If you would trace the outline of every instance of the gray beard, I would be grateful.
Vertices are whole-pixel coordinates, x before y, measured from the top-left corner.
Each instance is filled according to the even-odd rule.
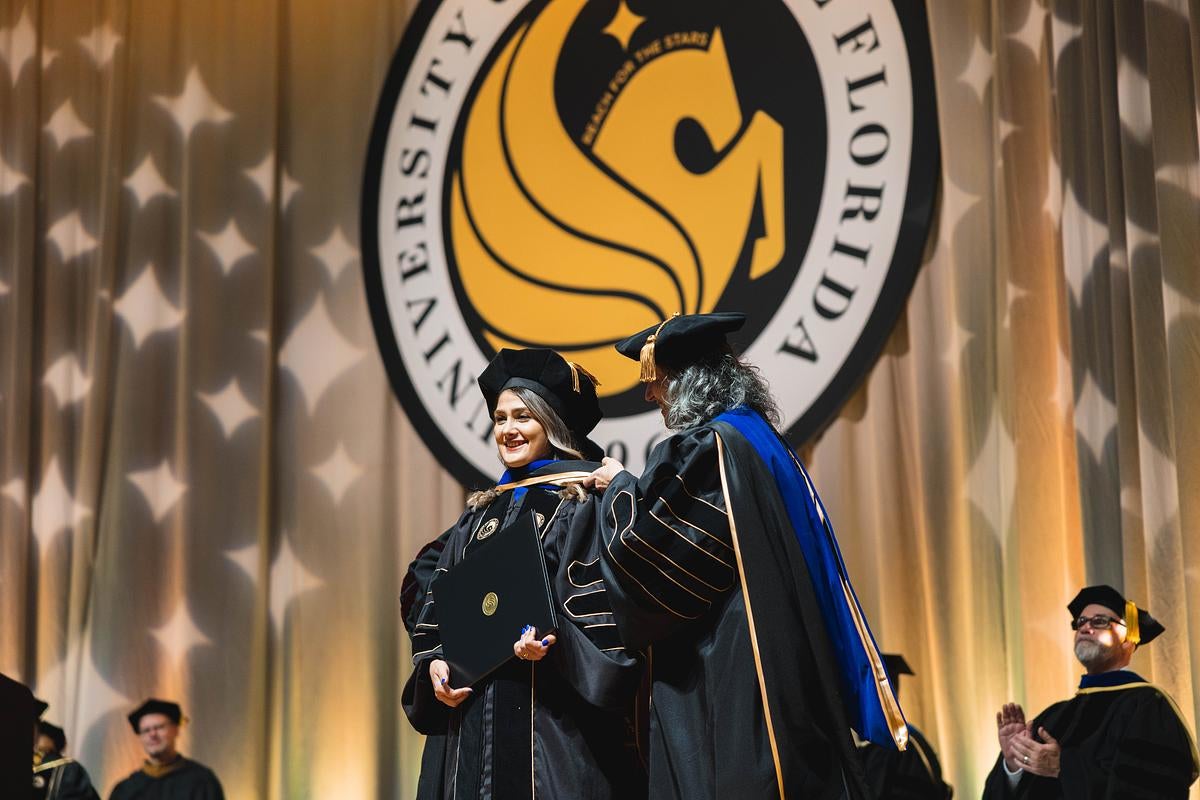
[[[1104,660],[1104,656],[1106,655],[1105,648],[1097,642],[1084,640],[1076,643],[1074,647],[1074,653],[1077,659],[1086,667],[1091,667]]]

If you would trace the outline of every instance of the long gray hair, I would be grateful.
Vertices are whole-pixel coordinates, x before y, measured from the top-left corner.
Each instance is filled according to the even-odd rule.
[[[758,368],[741,360],[729,350],[713,354],[674,373],[668,373],[663,380],[664,398],[667,408],[665,423],[671,430],[681,430],[703,424],[727,410],[744,405],[756,411],[777,428],[781,422],[781,415],[767,385]]]
[[[511,391],[522,401],[532,417],[542,426],[556,458],[577,459],[583,458],[579,445],[574,434],[548,402],[530,389],[514,387],[505,391]],[[473,492],[468,496],[467,504],[473,511],[491,504],[500,494],[493,488]],[[570,496],[580,500],[587,495],[581,491],[570,491]]]

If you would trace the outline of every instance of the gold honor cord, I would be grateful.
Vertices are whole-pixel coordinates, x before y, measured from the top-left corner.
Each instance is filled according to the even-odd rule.
[[[73,763],[74,759],[68,757],[64,757],[53,761],[43,763],[33,768],[31,773],[36,774],[54,769],[65,764]]]
[[[777,779],[779,796],[782,800],[786,797],[781,765],[764,675],[749,590],[741,557],[739,540],[727,481],[724,458],[724,449],[722,437],[718,433],[715,437],[718,450],[718,461],[722,490],[725,498],[731,534],[742,588],[756,669],[765,718]]]
[[[502,493],[513,489],[552,483],[578,483],[593,473],[585,471],[570,471],[534,477],[495,486],[496,491]]]
[[[870,660],[878,699],[885,716],[890,731],[898,750],[903,751],[907,748],[909,737],[907,725],[891,687],[884,664],[871,639],[860,609],[852,594],[844,576],[839,576],[846,604],[852,618],[863,649]]]
[[[1160,696],[1166,700],[1180,722],[1188,738],[1193,762],[1192,777],[1193,782],[1200,776],[1200,753],[1190,727],[1173,697],[1161,688],[1149,682],[1140,681],[1115,686],[1082,688],[1076,691],[1076,696],[1118,691],[1135,688],[1151,688],[1156,690]]]

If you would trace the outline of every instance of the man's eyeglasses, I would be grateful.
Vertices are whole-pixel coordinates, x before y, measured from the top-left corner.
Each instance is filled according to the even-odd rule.
[[[1110,628],[1113,623],[1124,625],[1126,624],[1122,619],[1104,615],[1097,615],[1091,617],[1081,616],[1071,622],[1071,626],[1072,630],[1078,630],[1086,624],[1094,630],[1102,630]]]

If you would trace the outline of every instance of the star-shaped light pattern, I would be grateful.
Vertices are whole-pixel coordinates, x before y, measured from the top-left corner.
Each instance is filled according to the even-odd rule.
[[[1009,281],[1007,284],[1005,316],[1002,321],[1002,327],[1007,328],[1011,327],[1012,317],[1012,311],[1018,302],[1030,294],[1030,291],[1019,286]]]
[[[98,241],[87,231],[77,211],[72,211],[55,222],[49,229],[47,233],[47,238],[56,248],[60,258],[64,263],[69,262],[91,251],[98,245]]]
[[[324,266],[332,281],[336,281],[345,268],[356,262],[359,257],[359,252],[346,238],[340,225],[335,227],[328,238],[320,245],[309,250]]]
[[[211,250],[217,259],[224,275],[228,275],[240,260],[257,252],[255,248],[244,238],[237,224],[236,219],[231,217],[223,229],[216,233],[209,233],[201,231],[197,234]]]
[[[78,41],[82,48],[89,56],[97,68],[102,68],[108,65],[117,47],[121,43],[122,39],[113,29],[107,19],[103,24],[98,26],[86,35],[79,37]]]
[[[33,531],[40,549],[43,553],[58,533],[66,529],[73,529],[92,513],[90,508],[78,502],[72,491],[65,483],[56,455],[45,469],[33,501],[31,513]]]
[[[161,521],[171,510],[186,491],[187,486],[178,480],[170,466],[168,459],[164,458],[157,467],[128,473],[127,477],[137,488],[150,508],[156,523]]]
[[[364,357],[364,351],[352,345],[339,332],[328,313],[323,297],[319,295],[303,319],[293,329],[280,351],[279,364],[295,377],[303,395],[308,413],[312,414],[325,391],[339,375]]]
[[[9,288],[6,283],[2,280],[0,280],[0,296],[3,296],[9,293]]]
[[[977,202],[981,199],[982,195],[967,190],[960,186],[947,172],[943,172],[942,189],[943,194],[941,206],[943,218],[939,225],[939,238],[941,245],[947,247],[952,244],[951,238],[959,223],[971,210]]]
[[[333,454],[321,464],[308,470],[317,477],[330,492],[333,497],[335,504],[339,504],[348,488],[365,471],[350,458],[340,440]]]
[[[973,41],[971,52],[967,63],[962,73],[958,76],[958,80],[969,87],[979,102],[983,102],[985,92],[993,74],[993,61],[992,56],[983,45],[977,36]]]
[[[615,15],[608,25],[603,29],[603,33],[613,36],[621,45],[623,49],[628,49],[630,39],[635,31],[645,19],[630,10],[625,0],[620,0]]]
[[[0,495],[8,498],[20,508],[24,509],[26,505],[26,490],[24,478],[13,478],[0,489]]]
[[[956,371],[962,368],[962,355],[975,334],[961,325],[956,317],[949,329],[948,341],[941,353],[941,360],[951,368]]]
[[[259,191],[264,202],[269,202],[273,196],[275,187],[275,156],[274,152],[268,152],[261,162],[254,167],[243,171]],[[295,194],[300,190],[301,186],[299,182],[292,178],[284,167],[281,171],[279,178],[280,207],[286,210]]]
[[[1120,109],[1120,120],[1123,127],[1131,132],[1136,140],[1142,144],[1149,144],[1152,136],[1152,111],[1150,103],[1150,94],[1149,80],[1140,67],[1129,59],[1123,48],[1119,55],[1117,72],[1118,98]]]
[[[1069,187],[1063,195],[1061,214],[1064,252],[1063,267],[1065,280],[1075,304],[1082,304],[1084,285],[1092,270],[1095,259],[1099,252],[1109,241],[1107,226],[1097,220],[1080,205],[1073,187]]]
[[[264,329],[255,329],[248,333],[249,337],[265,345],[270,343],[270,339],[268,331]]]
[[[1055,391],[1051,399],[1060,416],[1065,414],[1074,406],[1074,395],[1073,378],[1071,364],[1060,348],[1056,348],[1056,380]]]
[[[58,358],[44,374],[42,382],[53,394],[57,405],[60,410],[85,398],[90,390],[92,382],[90,378],[84,374],[75,353],[68,353]]]
[[[196,393],[213,412],[221,426],[225,439],[231,438],[238,427],[244,422],[259,415],[258,411],[244,396],[235,376],[218,392],[208,394],[201,392]]]
[[[59,51],[50,48],[43,44],[42,51],[41,65],[43,71],[49,70],[54,61],[58,58],[60,54]]]
[[[324,582],[307,570],[293,552],[285,531],[277,555],[271,566],[269,578],[269,612],[276,635],[282,634],[289,605],[300,595],[324,586]],[[254,584],[258,583],[258,568],[259,550],[256,544],[225,553],[226,557],[244,571]]]
[[[119,709],[123,711],[130,709],[133,704],[129,697],[120,692],[104,677],[104,673],[97,666],[93,652],[92,640],[95,634],[89,629],[83,633],[85,644],[80,658],[68,657],[68,674],[79,675],[78,692],[73,730],[77,731],[80,740],[108,715]]]
[[[1075,425],[1077,431],[1083,438],[1098,463],[1103,463],[1104,444],[1109,435],[1115,427],[1117,421],[1115,405],[1108,399],[1088,371],[1085,376],[1083,385],[1076,400]]]
[[[966,484],[969,498],[981,511],[998,541],[1002,541],[1005,536],[1015,497],[1016,483],[1016,458],[1014,442],[1004,425],[998,405],[994,404],[986,436],[968,472]]]
[[[0,197],[7,197],[15,193],[18,188],[29,182],[27,177],[22,173],[5,161],[1,152],[0,154]]]
[[[233,118],[233,114],[219,104],[206,87],[197,67],[193,66],[188,74],[183,88],[179,95],[171,96],[156,96],[153,101],[169,113],[181,132],[185,141],[189,140],[196,127],[202,123],[223,124]]]
[[[114,304],[114,311],[125,322],[134,338],[135,348],[140,348],[145,339],[154,333],[173,329],[179,326],[185,315],[169,301],[163,293],[157,280],[153,265],[148,265],[141,274]]]
[[[172,197],[177,196],[177,192],[168,185],[156,167],[153,157],[148,153],[136,169],[124,182],[124,186],[132,191],[140,210],[156,197]]]
[[[166,652],[172,664],[172,671],[177,672],[182,671],[188,652],[194,647],[213,643],[196,625],[188,609],[186,597],[179,597],[172,618],[158,628],[152,628],[150,632]]]
[[[70,98],[68,98],[57,108],[43,129],[51,136],[57,149],[61,149],[71,142],[77,140],[91,137],[93,132],[78,115]]]
[[[1021,28],[1009,34],[1007,38],[1020,42],[1030,49],[1035,56],[1039,56],[1043,40],[1047,15],[1046,11],[1036,3],[1030,3],[1027,8],[1027,12]]]
[[[28,5],[26,6],[16,24],[10,28],[0,29],[0,59],[6,63],[12,81],[15,85],[25,65],[35,55],[37,43],[37,34],[29,15]]]

